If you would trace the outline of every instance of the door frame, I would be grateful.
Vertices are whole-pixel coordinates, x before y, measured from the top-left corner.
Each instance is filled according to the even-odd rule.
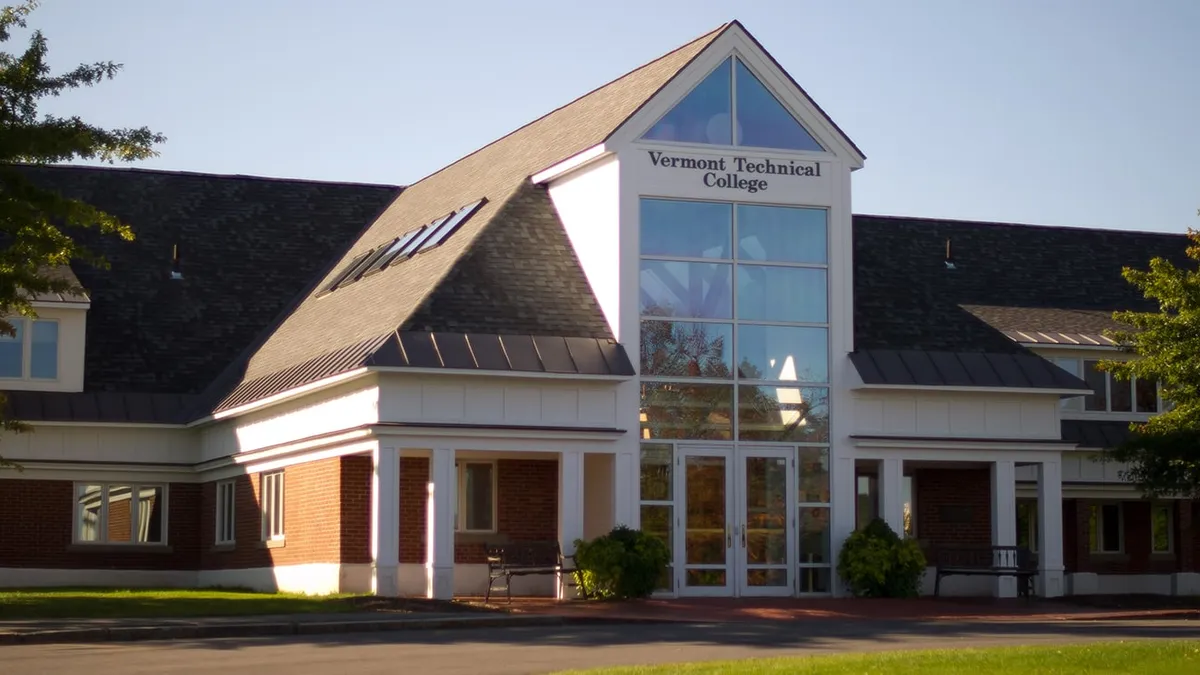
[[[737,524],[734,552],[735,562],[736,593],[738,597],[792,597],[796,593],[798,534],[797,529],[798,501],[795,448],[772,446],[739,446],[735,452],[736,478],[734,489]],[[786,569],[786,586],[749,586],[748,573],[751,568],[748,558],[746,531],[748,520],[749,475],[746,463],[753,458],[783,459],[785,463],[785,564],[768,566]]]
[[[674,547],[676,558],[674,562],[676,594],[680,597],[735,597],[737,589],[734,541],[733,534],[736,511],[734,496],[736,465],[736,454],[734,446],[720,446],[696,444],[678,444],[676,448],[676,468],[673,487],[676,500],[677,525],[674,529]],[[722,457],[725,461],[725,560],[724,567],[726,571],[725,584],[718,586],[687,586],[687,569],[718,569],[718,565],[687,565],[686,560],[687,552],[686,543],[688,507],[687,492],[687,457]]]

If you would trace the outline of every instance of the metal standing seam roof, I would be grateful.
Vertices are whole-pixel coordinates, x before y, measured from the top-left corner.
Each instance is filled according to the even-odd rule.
[[[1129,422],[1096,420],[1062,420],[1061,425],[1062,440],[1077,443],[1080,448],[1103,450],[1116,447],[1129,438],[1132,433]]]
[[[1085,382],[1042,358],[1032,354],[1000,354],[976,352],[931,352],[912,350],[864,349],[850,354],[850,359],[865,384],[943,387],[983,387],[1066,390],[1090,393],[1091,389]]]

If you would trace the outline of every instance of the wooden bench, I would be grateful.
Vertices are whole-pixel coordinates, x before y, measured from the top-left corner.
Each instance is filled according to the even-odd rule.
[[[488,586],[484,602],[488,602],[495,583],[500,579],[504,580],[507,599],[511,603],[511,581],[514,576],[545,575],[555,575],[563,585],[567,585],[569,576],[576,570],[567,566],[566,561],[571,557],[562,555],[558,541],[538,541],[487,545]]]
[[[941,579],[946,576],[963,575],[1012,576],[1017,578],[1018,596],[1028,598],[1031,594],[1032,578],[1038,574],[1036,557],[1026,548],[1015,546],[977,546],[975,547],[940,547],[935,550],[936,556],[935,598],[939,595]]]

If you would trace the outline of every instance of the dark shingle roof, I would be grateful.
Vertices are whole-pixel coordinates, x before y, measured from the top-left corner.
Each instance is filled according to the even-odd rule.
[[[529,185],[529,176],[602,142],[724,31],[728,24],[552,112],[408,187],[324,276],[314,288],[322,289],[347,262],[467,203],[486,197],[487,202],[445,244],[328,294],[310,293],[278,326],[248,360],[234,363],[204,397],[213,405],[241,396],[251,386],[259,399],[273,392],[261,383],[292,381],[279,375],[309,363],[327,377],[362,364],[392,334],[411,325],[420,330],[511,332],[601,338],[610,335],[572,250],[561,231],[562,226],[542,187]],[[504,285],[482,286],[469,275],[489,276]]]
[[[1180,264],[1186,261],[1184,235],[875,216],[853,216],[855,349],[875,348],[1018,353],[1026,350],[1002,331],[1037,330],[1085,334],[1109,326],[1114,309],[1153,310],[1154,306],[1120,276],[1123,266],[1146,268],[1152,257],[1161,256]],[[950,239],[954,270],[945,265],[946,241]]]
[[[87,202],[113,214],[131,226],[136,238],[132,243],[88,229],[72,230],[72,236],[111,263],[108,270],[77,262],[72,269],[92,301],[88,311],[84,386],[86,392],[198,394],[261,333],[399,192],[398,187],[100,167],[30,166],[21,168],[35,184]],[[172,247],[179,245],[183,279],[170,279]]]

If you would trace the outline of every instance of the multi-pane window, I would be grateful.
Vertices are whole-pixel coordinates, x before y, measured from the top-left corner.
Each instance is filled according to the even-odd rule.
[[[261,474],[262,540],[267,541],[278,541],[284,539],[284,479],[285,475],[283,471]]]
[[[236,531],[235,520],[235,498],[236,492],[235,481],[230,480],[217,483],[216,488],[216,508],[215,519],[216,523],[215,542],[219,544],[234,544]]]
[[[30,320],[22,318],[10,318],[9,322],[15,331],[12,335],[0,334],[0,378],[13,379],[53,380],[58,378],[58,356],[59,326],[56,320]]]
[[[1151,523],[1152,553],[1171,553],[1173,549],[1173,506],[1169,504],[1153,504],[1151,510]]]
[[[497,479],[496,464],[492,462],[478,462],[465,461],[456,463],[458,479],[458,500],[455,520],[457,532],[494,532],[496,528],[495,515],[496,511]]]
[[[75,485],[75,541],[83,543],[123,544],[164,544],[166,540],[166,487],[162,485],[123,483],[87,483]]]
[[[829,448],[825,447],[799,447],[798,452],[797,472],[799,533],[798,541],[799,589],[800,593],[826,593],[832,590],[830,526],[831,521],[830,492]]]
[[[654,444],[648,443],[641,446],[640,483],[640,518],[642,531],[662,540],[672,554],[671,559],[674,560],[673,549],[674,516],[673,497],[673,462],[674,450],[671,444]],[[660,582],[660,588],[672,591],[674,579],[674,566],[672,562],[663,572]]]
[[[765,441],[824,444],[828,442],[828,369],[827,210],[819,209],[643,198],[641,204],[640,312],[641,316],[642,438]]]
[[[1062,406],[1064,410],[1096,412],[1131,413],[1153,414],[1164,410],[1157,382],[1134,377],[1127,381],[1118,380],[1110,373],[1098,369],[1099,360],[1071,358],[1055,358],[1051,360],[1068,372],[1083,379],[1094,392],[1088,396],[1063,399]]]
[[[1119,553],[1123,551],[1123,528],[1121,503],[1094,504],[1089,507],[1089,538],[1090,550],[1095,553]]]

